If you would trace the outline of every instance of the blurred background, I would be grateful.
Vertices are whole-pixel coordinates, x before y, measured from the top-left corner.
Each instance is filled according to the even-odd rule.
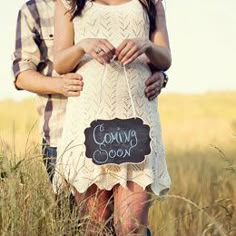
[[[220,0],[191,0],[193,1],[183,0],[176,1],[170,0],[163,0],[166,10],[168,29],[172,51],[173,63],[171,68],[168,72],[170,79],[167,89],[163,92],[202,93],[210,91],[236,90],[236,81],[235,58],[236,46],[235,42],[236,38],[236,13],[235,15],[236,3],[234,0],[228,0],[224,1]],[[31,95],[28,93],[20,92],[16,92],[12,86],[11,65],[11,57],[14,47],[16,19],[18,10],[25,1],[23,0],[6,1],[0,11],[0,27],[1,33],[0,42],[1,62],[0,69],[1,73],[0,82],[0,100],[7,98],[11,98],[19,100]]]
[[[169,81],[159,98],[159,109],[162,122],[163,138],[166,145],[166,154],[167,162],[172,181],[172,187],[167,197],[155,201],[150,211],[149,223],[154,235],[161,236],[203,236],[236,235],[236,142],[236,62],[235,58],[236,50],[236,0],[230,0],[191,0],[181,0],[177,1],[164,0],[168,29],[172,51],[173,63],[171,69],[167,72],[169,76]],[[78,222],[67,215],[55,217],[54,212],[56,208],[41,160],[38,127],[38,120],[34,102],[34,95],[27,92],[15,90],[11,73],[11,57],[14,47],[16,18],[18,10],[25,1],[21,0],[5,1],[0,9],[0,28],[1,32],[0,43],[1,62],[0,67],[0,142],[0,234],[23,235],[63,235],[66,229],[69,236],[68,222],[75,224]],[[7,178],[1,173],[7,173]]]

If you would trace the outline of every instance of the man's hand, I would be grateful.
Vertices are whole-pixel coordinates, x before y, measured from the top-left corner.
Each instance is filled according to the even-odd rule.
[[[162,72],[155,72],[146,80],[145,84],[146,86],[145,91],[145,95],[148,99],[150,101],[157,97],[161,92],[161,90],[163,86],[164,80],[164,76]]]
[[[81,92],[83,89],[83,82],[82,78],[79,74],[73,73],[67,73],[69,74],[62,75],[60,79],[60,87],[59,89],[61,94],[67,97],[70,97],[79,96]]]

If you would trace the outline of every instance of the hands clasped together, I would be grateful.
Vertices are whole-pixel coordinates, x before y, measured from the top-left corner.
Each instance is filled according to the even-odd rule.
[[[104,39],[91,38],[89,39],[85,39],[81,41],[80,42],[80,46],[83,51],[91,56],[95,59],[100,63],[102,64],[109,63],[114,59],[118,60],[121,64],[126,65],[132,62],[139,56],[144,53],[145,53],[149,46],[149,42],[148,40],[140,39],[134,38],[136,39],[125,39],[116,49],[108,40]]]
[[[80,47],[83,51],[91,56],[99,62],[99,63],[104,64],[109,63],[113,60],[118,60],[122,65],[126,65],[132,62],[139,56],[147,51],[149,47],[149,41],[141,39],[125,39],[116,49],[108,40],[104,39],[91,38],[85,39],[80,42]],[[83,82],[82,77],[78,74],[73,73],[69,73],[62,76],[61,92],[63,95],[68,97],[73,96],[79,96],[83,88]],[[161,72],[155,72],[151,77],[147,78],[146,83],[146,87],[144,91],[145,95],[149,100],[153,100],[153,99],[160,94],[164,78]]]

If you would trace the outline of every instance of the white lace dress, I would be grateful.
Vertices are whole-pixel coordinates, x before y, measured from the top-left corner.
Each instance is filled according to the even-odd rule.
[[[144,55],[141,56],[128,66],[126,66],[127,76],[134,104],[136,115],[142,119],[144,123],[150,125],[151,147],[151,153],[146,156],[145,162],[138,164],[107,165],[99,166],[93,163],[90,159],[85,156],[85,147],[84,143],[85,139],[84,130],[89,127],[91,122],[96,119],[101,119],[108,120],[116,118],[125,119],[133,117],[133,111],[131,105],[131,99],[129,95],[127,85],[122,66],[115,62],[107,65],[107,72],[103,85],[102,82],[104,75],[104,66],[99,63],[87,55],[81,61],[77,72],[83,76],[84,87],[80,97],[70,97],[68,100],[62,137],[58,149],[58,158],[55,177],[54,178],[54,186],[57,191],[61,186],[63,180],[75,187],[80,193],[85,192],[90,185],[95,184],[101,189],[111,190],[114,185],[119,184],[126,187],[127,181],[132,181],[138,184],[145,189],[149,185],[155,194],[159,195],[169,189],[171,183],[167,168],[164,149],[162,139],[160,121],[157,106],[157,100],[150,101],[144,96],[145,81],[151,74],[149,68],[144,62]],[[93,2],[87,2],[82,16],[74,18],[75,43],[84,38],[107,38],[116,48],[125,38],[148,38],[149,32],[149,20],[147,14],[138,0],[132,0],[128,2],[120,5],[109,6]]]

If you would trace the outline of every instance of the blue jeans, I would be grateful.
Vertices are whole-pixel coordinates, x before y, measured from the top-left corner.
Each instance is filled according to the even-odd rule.
[[[53,177],[55,172],[55,168],[57,156],[57,149],[56,147],[52,147],[46,144],[46,142],[43,138],[42,145],[42,147],[43,161],[47,171],[50,181],[52,182]]]
[[[151,236],[151,230],[150,232],[149,228],[147,228],[147,232],[146,236]]]

